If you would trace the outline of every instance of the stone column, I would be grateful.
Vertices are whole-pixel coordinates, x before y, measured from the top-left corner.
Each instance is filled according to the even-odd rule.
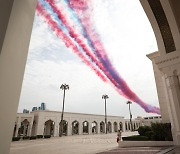
[[[12,138],[13,128],[18,107],[21,90],[22,83],[28,50],[32,28],[37,0],[0,0],[0,8],[1,12],[0,17],[0,59],[0,122],[1,126],[0,135],[0,148],[2,154],[8,154],[9,152],[11,142]]]
[[[97,123],[97,129],[96,127],[97,134],[100,134],[100,126],[98,122]]]
[[[112,131],[110,132],[114,133],[114,123],[112,123],[112,128],[111,126]]]
[[[37,125],[37,135],[44,135],[44,125],[43,124],[41,125]]]
[[[81,136],[83,133],[83,125],[81,123]]]
[[[89,121],[88,130],[89,128],[89,134],[92,134],[92,125]]]
[[[78,130],[79,128],[78,133],[80,135],[82,135],[82,125],[80,121],[79,124]]]
[[[54,128],[54,136],[59,136],[59,123],[56,122]]]
[[[70,121],[68,124],[68,130],[67,135],[70,136],[72,135],[72,123]]]
[[[125,131],[125,123],[122,122],[122,131]],[[120,130],[120,126],[119,124],[119,128]]]
[[[180,88],[179,75],[167,75],[166,73],[166,83],[168,90],[169,102],[170,100],[169,104],[171,112],[170,112],[172,119],[171,123],[172,125],[172,129],[174,144],[179,146],[180,144],[180,115],[179,117],[180,109]]]

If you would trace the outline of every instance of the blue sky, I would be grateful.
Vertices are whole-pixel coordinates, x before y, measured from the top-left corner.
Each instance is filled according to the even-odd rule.
[[[61,111],[62,107],[62,101],[63,91],[59,89],[60,85],[64,83],[69,84],[70,88],[66,94],[65,111],[70,112],[74,112],[98,114],[104,114],[104,100],[102,100],[102,94],[108,94],[109,98],[107,101],[107,114],[128,117],[128,107],[126,103],[127,100],[118,94],[112,87],[112,86],[100,80],[98,76],[75,55],[70,49],[66,48],[62,40],[58,39],[41,17],[35,16],[28,57],[24,78],[19,107],[18,112],[22,112],[24,108],[31,110],[33,106],[39,106],[41,102],[45,102],[49,110]],[[94,11],[93,13],[94,25],[101,38],[104,46],[114,66],[135,93],[144,101],[152,105],[158,106],[158,101],[152,65],[150,60],[146,56],[146,54],[157,51],[157,46],[153,31],[140,3],[139,0],[99,0],[94,2]],[[132,103],[132,111],[133,117],[140,116],[150,116],[154,114],[145,113],[138,104]]]

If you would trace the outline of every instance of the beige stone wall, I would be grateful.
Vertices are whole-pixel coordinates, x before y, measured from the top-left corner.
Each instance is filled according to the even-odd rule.
[[[162,116],[152,116],[150,117],[144,117],[142,120],[142,124],[146,126],[151,126],[152,123],[159,123],[164,122],[161,117]]]
[[[17,119],[20,119],[17,121],[22,121],[25,119],[29,119],[27,120],[31,121],[31,127],[34,121],[35,121],[36,124],[35,133],[34,135],[44,135],[45,122],[49,120],[52,120],[54,124],[54,131],[53,136],[59,136],[59,124],[61,120],[60,118],[61,116],[61,112],[53,111],[42,110],[38,110],[30,113],[25,114],[21,113],[17,114]],[[65,112],[64,115],[64,120],[68,122],[68,130],[67,135],[72,135],[72,124],[74,121],[78,121],[79,123],[79,133],[77,134],[82,135],[83,133],[83,122],[86,121],[89,123],[89,133],[87,134],[92,134],[92,122],[96,122],[97,124],[97,131],[98,135],[100,132],[100,122],[105,121],[105,119],[104,115],[85,114],[79,113],[75,113]],[[124,117],[118,116],[109,116],[108,114],[107,118],[107,122],[110,122],[111,124],[111,129],[113,134],[114,132],[114,122],[118,123],[117,124],[117,130],[121,129],[119,124],[122,123],[123,129],[123,131],[130,131],[130,129],[126,129],[125,127],[125,123],[129,124],[130,126],[130,122],[129,119],[124,119]],[[136,129],[143,124],[141,124],[142,121],[138,119],[133,119],[132,122],[133,122],[133,126],[135,126],[135,130]]]

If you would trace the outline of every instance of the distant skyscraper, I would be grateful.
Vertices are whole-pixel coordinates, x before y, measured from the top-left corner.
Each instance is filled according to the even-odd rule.
[[[37,110],[38,108],[37,107],[33,107],[32,110],[33,111]]]
[[[46,110],[46,104],[45,103],[41,103],[41,110]]]
[[[25,109],[23,109],[23,113],[29,113],[29,110]]]
[[[34,107],[33,106],[32,111],[41,110],[46,110],[46,104],[45,103],[41,103],[41,106],[37,107]]]

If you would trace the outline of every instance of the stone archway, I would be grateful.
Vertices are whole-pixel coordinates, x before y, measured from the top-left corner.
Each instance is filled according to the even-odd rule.
[[[95,121],[93,121],[91,125],[92,127],[92,132],[93,134],[97,134],[98,130],[97,122]]]
[[[47,120],[44,124],[44,135],[49,135],[54,136],[54,130],[55,122],[51,120]]]
[[[107,133],[112,133],[112,125],[110,121],[107,123]]]
[[[117,122],[114,122],[113,124],[114,132],[117,132],[118,131],[118,127]]]
[[[105,133],[105,124],[102,120],[100,123],[100,133]]]
[[[59,136],[64,135],[64,136],[67,136],[68,133],[68,122],[65,120],[62,121],[62,126],[61,126],[61,122],[59,123]],[[62,134],[61,134],[61,131],[62,131]],[[61,127],[63,127],[61,128]],[[61,130],[62,129],[62,130]]]
[[[21,122],[21,125],[18,131],[18,136],[29,136],[29,122],[26,118],[25,120]]]
[[[75,121],[72,122],[72,135],[78,135],[79,133],[79,122],[75,120]]]
[[[119,128],[122,132],[123,130],[123,123],[121,121],[119,124]]]
[[[89,123],[86,121],[84,121],[82,125],[83,125],[83,134],[88,134],[89,132]]]

